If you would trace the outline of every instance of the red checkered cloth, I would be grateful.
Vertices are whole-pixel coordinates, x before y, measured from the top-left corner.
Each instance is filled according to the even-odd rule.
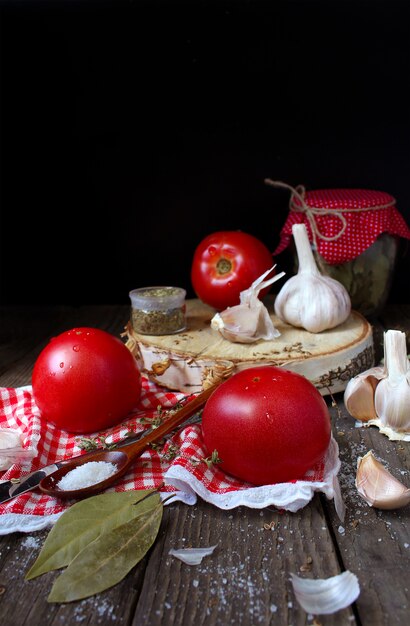
[[[410,240],[410,231],[404,219],[396,207],[396,202],[393,196],[385,192],[363,189],[327,189],[307,191],[302,187],[292,188],[285,184],[273,181],[265,181],[274,186],[289,188],[292,192],[289,208],[290,212],[280,234],[280,241],[273,255],[278,255],[287,248],[292,239],[292,226],[298,222],[306,225],[310,241],[315,244],[317,251],[326,262],[331,265],[341,264],[350,261],[358,256],[371,246],[383,232]]]
[[[228,476],[216,465],[209,466],[204,460],[210,455],[203,444],[200,424],[191,424],[167,439],[163,446],[149,447],[136,461],[129,472],[109,490],[122,491],[157,488],[164,492],[177,493],[175,497],[188,503],[194,503],[197,495],[221,508],[229,508],[243,504],[259,508],[275,503],[282,508],[300,508],[312,498],[314,491],[323,491],[329,498],[334,497],[335,479],[340,466],[337,445],[333,438],[327,455],[302,481],[263,487],[254,487]],[[0,481],[18,478],[54,462],[83,453],[79,446],[81,436],[65,432],[41,420],[39,410],[34,403],[31,386],[17,388],[0,388],[0,427],[8,427],[18,430],[21,434],[25,448],[32,448],[36,456],[26,465],[14,464],[9,470],[0,475]],[[34,489],[0,505],[0,534],[17,530],[36,529],[40,526],[23,523],[38,516],[54,521],[72,502],[53,498]],[[122,423],[102,433],[96,433],[86,437],[96,437],[103,434],[110,443],[124,438],[129,431],[139,432],[147,428],[147,421],[157,416],[159,406],[164,412],[188,396],[159,387],[144,377],[139,410],[131,415]],[[304,494],[300,502],[300,489]],[[178,492],[187,495],[178,497]],[[283,499],[284,492],[288,496]]]

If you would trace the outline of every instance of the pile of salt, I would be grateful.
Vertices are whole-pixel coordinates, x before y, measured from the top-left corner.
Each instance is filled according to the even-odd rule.
[[[57,483],[57,487],[62,490],[67,491],[75,490],[85,488],[103,481],[113,475],[117,471],[117,467],[115,464],[103,461],[96,462],[91,461],[77,467],[69,472]]]

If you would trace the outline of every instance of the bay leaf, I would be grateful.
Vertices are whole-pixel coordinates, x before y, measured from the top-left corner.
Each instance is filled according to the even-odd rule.
[[[163,505],[160,501],[155,507],[139,516],[101,535],[79,553],[61,575],[56,580],[48,597],[47,602],[64,603],[82,599],[106,590],[121,581],[126,575],[145,555],[153,544],[157,536],[162,518]]]
[[[160,500],[159,493],[152,489],[135,491],[104,493],[77,502],[63,513],[52,528],[36,560],[24,578],[29,580],[47,572],[66,566],[88,545],[100,536],[134,518],[142,515],[157,505]]]

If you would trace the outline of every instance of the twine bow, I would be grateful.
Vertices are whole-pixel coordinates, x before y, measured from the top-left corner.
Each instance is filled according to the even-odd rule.
[[[305,213],[309,223],[312,235],[314,248],[318,251],[317,238],[330,242],[338,240],[345,232],[347,225],[347,220],[343,213],[362,212],[370,210],[376,210],[388,208],[395,205],[396,202],[394,198],[389,203],[377,205],[370,207],[345,208],[331,209],[320,207],[310,206],[305,201],[305,186],[299,185],[295,188],[288,184],[281,181],[274,181],[267,178],[264,183],[274,187],[282,187],[291,191],[291,196],[289,204],[290,211]],[[322,216],[327,215],[331,215],[338,218],[341,222],[341,227],[338,233],[329,237],[320,232],[315,217],[319,215]],[[299,204],[296,203],[295,198],[299,199]]]

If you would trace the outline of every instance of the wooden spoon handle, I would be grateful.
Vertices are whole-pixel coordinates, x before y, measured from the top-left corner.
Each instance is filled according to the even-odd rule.
[[[138,455],[150,444],[160,440],[167,434],[173,430],[179,425],[194,414],[198,410],[204,406],[206,402],[220,382],[202,391],[194,398],[185,404],[169,417],[164,420],[160,425],[147,433],[147,434],[137,441],[121,447],[120,451],[125,453],[131,461],[134,457]]]

